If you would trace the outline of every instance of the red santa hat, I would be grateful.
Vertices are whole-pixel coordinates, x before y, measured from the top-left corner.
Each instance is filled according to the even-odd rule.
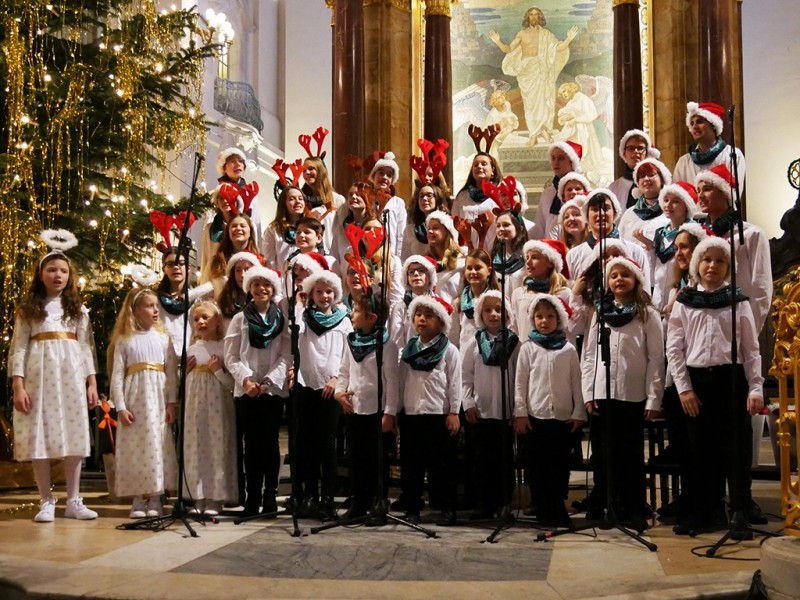
[[[245,169],[247,162],[247,158],[243,151],[235,147],[231,147],[222,151],[218,154],[216,166],[217,172],[220,177],[224,175],[224,166],[230,156],[239,156],[245,163]]]
[[[618,200],[614,192],[607,188],[596,188],[588,194],[585,201],[582,206],[582,215],[588,224],[588,209],[591,201],[598,196],[604,195],[610,199],[613,209],[615,222],[621,213],[621,208]]]
[[[435,258],[419,255],[411,255],[403,262],[402,269],[403,283],[408,287],[408,270],[412,264],[419,264],[427,271],[430,289],[434,289],[438,281],[437,272],[437,264]]]
[[[691,120],[693,116],[700,116],[710,123],[714,129],[717,136],[721,136],[724,126],[724,122],[725,108],[717,103],[709,102],[687,102],[686,126],[690,127]]]
[[[452,319],[453,307],[438,295],[420,295],[413,299],[408,308],[407,317],[412,325],[415,313],[417,309],[424,306],[432,310],[443,324],[443,333],[447,334],[450,328]]]
[[[560,178],[558,189],[558,197],[563,199],[564,194],[567,183],[571,181],[577,181],[583,186],[586,194],[588,194],[591,190],[591,185],[587,178],[580,173],[572,171]]]
[[[534,251],[538,251],[548,259],[556,270],[569,280],[569,272],[566,261],[567,248],[562,240],[546,239],[540,240],[530,240],[523,245],[523,256],[527,256],[528,252]]]
[[[630,258],[624,257],[616,257],[606,262],[605,270],[605,277],[606,285],[608,285],[609,277],[614,267],[621,265],[633,273],[642,289],[648,292],[645,277],[640,265]]]
[[[343,291],[341,278],[330,270],[320,270],[312,274],[302,281],[303,290],[310,299],[314,287],[319,283],[324,283],[330,285],[334,290],[334,297],[333,304],[338,304],[342,301]],[[247,273],[251,271],[249,269]]]
[[[696,183],[699,187],[700,182],[706,182],[724,193],[730,202],[731,198],[731,189],[737,186],[737,182],[725,164],[720,164],[708,170],[702,171],[696,175]]]
[[[494,298],[492,299],[502,300],[502,293],[498,290],[487,290],[480,295],[475,301],[474,306],[474,321],[477,329],[485,329],[485,324],[482,319],[482,311],[483,305],[487,299]],[[508,297],[505,300],[505,309],[507,316],[507,324],[510,319],[509,315],[511,315],[511,307],[508,301]]]
[[[659,195],[659,201],[663,210],[666,200],[666,195],[671,194],[679,198],[685,204],[686,208],[687,218],[691,218],[697,211],[697,201],[698,199],[695,187],[691,183],[684,181],[680,181],[667,185],[662,188]]]
[[[728,261],[728,277],[730,274],[730,242],[723,238],[711,235],[709,235],[696,246],[692,254],[689,270],[691,276],[695,282],[699,282],[699,264],[705,252],[712,248],[717,248],[723,251]]]
[[[562,150],[570,159],[572,167],[572,171],[579,173],[583,171],[582,170],[580,163],[582,156],[583,150],[580,144],[570,141],[562,141],[560,142],[555,142],[550,146],[548,156],[552,156],[552,151],[557,148]]]
[[[621,137],[618,152],[621,159],[625,160],[624,154],[627,143],[631,137],[640,137],[645,141],[647,150],[646,151],[646,156],[652,158],[658,159],[660,156],[660,151],[655,148],[652,144],[651,138],[647,133],[640,129],[630,129]]]
[[[290,268],[294,268],[296,266],[300,266],[310,273],[314,273],[325,270],[329,270],[329,266],[327,261],[324,256],[317,252],[310,252],[308,253],[300,253],[290,261]]]
[[[243,280],[243,289],[248,292],[252,282],[259,279],[267,281],[273,287],[273,297],[276,298],[281,295],[281,287],[280,274],[276,271],[270,268],[258,265],[252,267],[245,272]]]
[[[640,171],[644,165],[651,165],[656,168],[657,172],[660,174],[662,181],[662,186],[670,185],[672,182],[672,175],[668,167],[662,162],[655,158],[649,157],[642,160],[634,167],[633,176],[633,180],[635,185],[637,184]]]
[[[572,311],[560,297],[554,295],[541,293],[534,295],[528,306],[527,313],[530,320],[530,324],[534,326],[534,316],[537,306],[542,302],[550,304],[555,310],[558,322],[557,329],[562,331],[566,331],[568,325],[568,321]]]
[[[441,224],[449,233],[452,239],[457,243],[459,238],[459,236],[454,224],[452,217],[446,213],[440,210],[435,210],[428,214],[425,221],[428,228],[431,220],[435,220]]]
[[[698,242],[698,243],[704,240],[708,237],[714,234],[705,226],[693,221],[690,221],[683,224],[679,229],[679,233],[685,232],[694,237]]]
[[[226,273],[229,277],[237,262],[242,261],[248,262],[254,267],[262,266],[261,258],[254,253],[249,251],[243,251],[233,254],[228,260],[226,266]]]
[[[620,250],[623,256],[628,256],[628,248],[622,240],[615,238],[605,238],[602,244],[597,242],[592,250],[593,257],[594,261],[600,258],[601,245],[607,254],[610,249],[616,249]]]
[[[400,173],[398,164],[395,159],[396,157],[392,151],[380,152],[381,157],[377,160],[370,173],[370,180],[372,181],[377,170],[381,168],[388,168],[393,171],[392,184],[394,184],[398,181]]]

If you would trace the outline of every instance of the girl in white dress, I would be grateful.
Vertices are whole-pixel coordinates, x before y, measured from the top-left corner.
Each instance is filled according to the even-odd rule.
[[[162,509],[160,496],[166,489],[175,489],[177,482],[177,464],[174,440],[169,424],[174,422],[177,384],[177,358],[172,344],[159,317],[159,299],[150,288],[134,288],[127,295],[114,328],[109,352],[113,354],[113,367],[111,376],[111,398],[118,412],[119,427],[117,434],[116,459],[116,494],[121,497],[134,496],[130,518],[156,517],[161,515]],[[149,496],[147,503],[143,496]]]
[[[46,255],[38,264],[27,293],[17,310],[8,363],[9,373],[12,379],[14,411],[13,421],[15,434],[14,455],[17,461],[32,461],[35,479],[40,495],[40,510],[34,518],[35,522],[53,522],[56,502],[51,493],[50,460],[63,458],[67,485],[66,518],[94,519],[98,514],[83,506],[82,499],[78,496],[82,458],[90,454],[88,410],[97,404],[98,396],[95,379],[96,367],[93,337],[87,309],[81,303],[72,263],[62,251],[78,244],[73,235],[62,230],[58,232],[44,232],[42,238],[51,242],[55,233],[67,241]]]
[[[458,296],[461,290],[465,260],[462,250],[458,245],[458,233],[451,217],[442,211],[432,211],[426,219],[428,240],[428,253],[437,263],[437,273],[438,281],[435,293],[440,296],[448,303],[452,303]]]
[[[236,454],[235,443],[235,415],[233,399],[233,377],[224,369],[223,327],[224,322],[219,306],[212,301],[201,301],[193,305],[190,314],[193,330],[193,344],[188,348],[186,391],[186,409],[184,421],[184,452],[187,489],[190,495],[195,501],[194,511],[216,516],[221,510],[224,502],[238,497]]]

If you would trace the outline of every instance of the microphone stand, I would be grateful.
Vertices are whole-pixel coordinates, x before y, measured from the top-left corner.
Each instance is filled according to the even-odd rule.
[[[731,141],[730,158],[735,185],[731,185],[732,213],[729,232],[730,256],[730,284],[732,296],[731,309],[731,377],[730,412],[733,424],[731,438],[737,460],[743,452],[742,443],[748,441],[742,439],[742,432],[738,424],[737,413],[742,408],[737,406],[737,399],[740,385],[737,377],[738,355],[738,335],[736,291],[737,287],[735,241],[737,231],[740,246],[744,245],[743,220],[741,211],[738,172],[738,158],[736,154],[734,123],[735,104],[727,111],[731,127]],[[731,518],[728,531],[706,551],[706,556],[713,557],[722,545],[732,537],[738,541],[748,541],[754,539],[754,533],[771,537],[779,534],[751,527],[749,521],[745,529],[738,528]],[[731,479],[735,478],[736,484],[743,474],[738,464],[730,472]],[[729,490],[740,487],[729,482]],[[745,506],[740,510],[746,510]]]
[[[296,317],[296,277],[293,267],[291,273],[291,292],[288,299],[288,317],[290,330],[291,350],[293,361],[293,372],[290,399],[292,411],[289,439],[289,457],[291,476],[291,493],[284,510],[258,514],[234,519],[235,525],[255,520],[272,519],[280,515],[291,514],[293,527],[291,537],[301,537],[301,532],[298,522],[298,512],[301,496],[300,483],[296,468],[297,456],[297,436],[299,425],[298,375],[300,366],[299,339],[299,327]]]
[[[387,281],[391,276],[391,264],[390,259],[392,255],[389,247],[390,231],[388,215],[388,210],[384,210],[381,215],[384,231],[384,237],[382,244],[380,293],[381,303],[378,317],[377,342],[375,353],[377,372],[377,412],[376,417],[377,455],[378,453],[375,503],[372,514],[365,515],[348,519],[342,519],[311,528],[310,533],[315,534],[329,529],[360,524],[365,524],[373,526],[386,526],[389,522],[402,525],[425,534],[429,538],[437,538],[437,532],[413,523],[389,513],[387,500],[384,493],[384,470],[385,460],[381,417],[384,411],[383,398],[383,338],[385,327],[388,286]]]
[[[506,297],[506,281],[508,276],[506,272],[505,262],[506,258],[506,242],[504,238],[500,246],[500,252],[502,275],[500,283],[501,299],[500,313],[501,321],[500,339],[503,346],[503,352],[500,366],[501,378],[501,417],[504,425],[501,431],[501,466],[502,472],[501,479],[503,487],[503,505],[501,509],[497,525],[493,531],[483,542],[496,543],[496,538],[499,533],[510,525],[516,520],[510,508],[511,501],[510,488],[510,483],[507,479],[510,466],[506,449],[509,444],[508,383],[508,361],[510,357],[507,324]]]
[[[606,238],[605,199],[600,207],[599,234],[599,248],[602,288],[600,296],[600,303],[597,313],[597,337],[601,358],[604,364],[605,376],[605,400],[603,420],[603,452],[605,459],[603,467],[605,479],[605,512],[599,528],[606,530],[615,529],[638,542],[652,552],[657,551],[657,545],[644,539],[640,534],[622,525],[619,521],[614,508],[613,461],[612,417],[611,380],[610,331],[604,318],[606,301],[606,281],[604,264],[607,242]],[[574,533],[595,528],[595,524],[588,524],[583,526],[538,533],[536,541],[544,541],[568,533]]]
[[[186,333],[188,329],[189,297],[189,256],[193,241],[188,236],[190,218],[185,218],[183,224],[178,244],[178,256],[183,259],[186,271],[183,292],[185,310],[183,314],[183,337],[180,360],[177,404],[179,416],[177,428],[178,463],[178,478],[177,497],[170,515],[140,519],[129,523],[120,524],[117,529],[128,530],[137,530],[142,529],[161,530],[179,520],[186,528],[191,537],[199,537],[188,521],[188,511],[183,498],[183,489],[185,473],[184,433],[186,398],[187,352]],[[195,152],[194,171],[191,190],[186,209],[187,215],[192,213],[197,189],[197,183],[204,159],[201,154]],[[199,522],[210,521],[216,523],[218,518],[194,514],[193,519]]]

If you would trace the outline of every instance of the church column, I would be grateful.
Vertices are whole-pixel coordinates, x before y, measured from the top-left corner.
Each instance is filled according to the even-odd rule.
[[[698,20],[700,45],[699,60],[699,101],[716,102],[728,108],[732,103],[737,105],[736,124],[736,145],[742,147],[743,143],[741,122],[743,124],[742,102],[741,31],[740,8],[738,0],[699,0],[698,5],[699,11]],[[724,136],[727,141],[731,141],[729,125],[726,121]]]
[[[348,155],[364,156],[364,127],[365,99],[363,17],[362,0],[328,0],[333,6],[333,77],[332,96],[333,156],[329,164],[332,165],[332,181],[335,189],[346,191],[353,178],[352,172],[344,158]]]
[[[643,127],[643,105],[641,59],[641,46],[639,28],[639,0],[613,0],[614,30],[613,66],[614,70],[614,132],[615,146],[627,130]],[[617,157],[615,174],[618,178],[623,172],[623,162]]]
[[[424,135],[426,139],[434,141],[440,138],[452,141],[452,74],[450,24],[451,20],[451,0],[427,0],[425,12],[425,64],[424,97]],[[442,173],[449,185],[453,186],[452,175],[452,147],[447,150],[447,165]]]

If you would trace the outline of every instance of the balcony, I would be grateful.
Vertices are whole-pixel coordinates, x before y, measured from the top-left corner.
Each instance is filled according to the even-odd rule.
[[[216,77],[214,89],[214,109],[227,116],[255,127],[259,133],[263,130],[264,124],[261,118],[261,108],[252,86],[244,82],[236,82]]]

